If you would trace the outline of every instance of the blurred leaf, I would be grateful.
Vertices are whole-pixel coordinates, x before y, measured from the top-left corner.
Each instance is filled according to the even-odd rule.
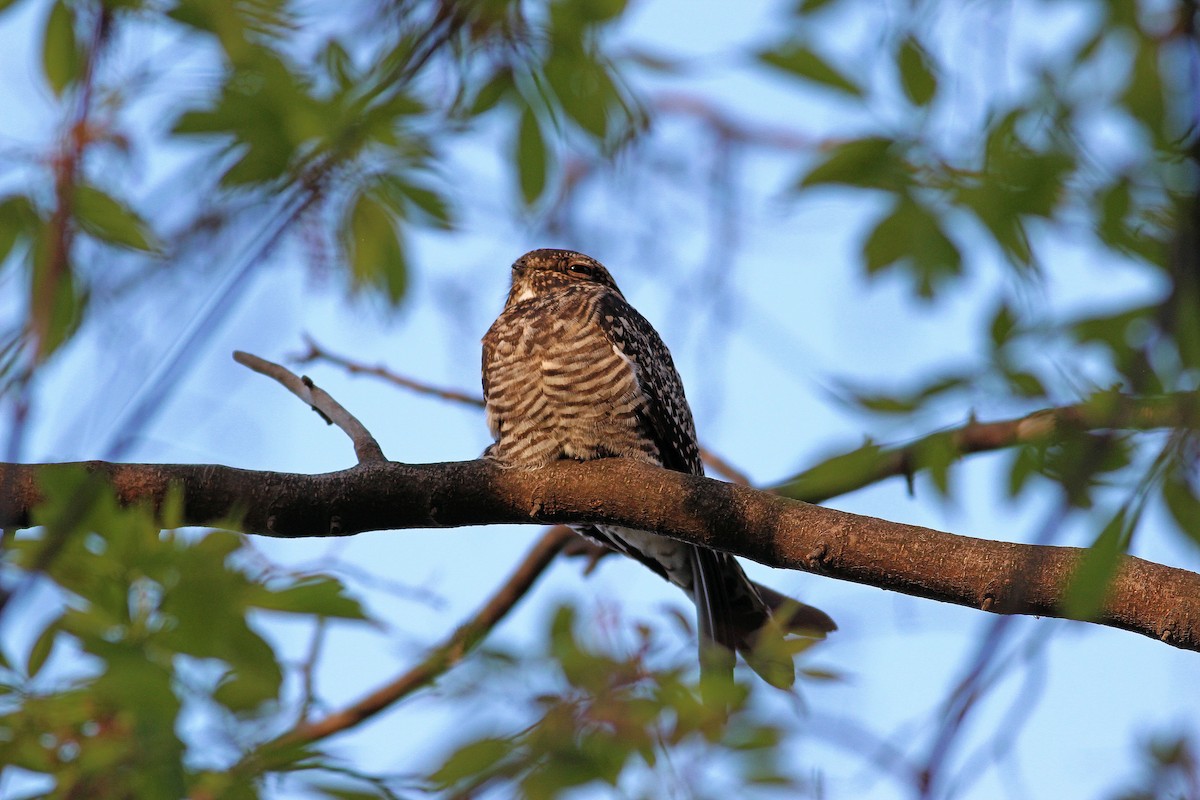
[[[355,790],[342,785],[338,785],[323,783],[310,783],[307,787],[319,794],[319,796],[336,800],[392,800],[397,796],[382,790],[373,791]]]
[[[812,14],[834,4],[838,0],[797,0],[793,9],[793,13],[797,15]]]
[[[797,499],[823,498],[842,493],[846,486],[860,486],[874,479],[888,462],[890,455],[877,444],[869,442],[859,448],[830,457],[791,478],[774,489],[780,495]]]
[[[992,318],[989,328],[990,338],[993,351],[1001,350],[1012,338],[1017,326],[1016,317],[1007,302],[1001,302]]]
[[[76,279],[74,266],[68,254],[59,251],[57,264],[51,262],[50,251],[53,245],[43,237],[35,248],[34,267],[30,272],[30,308],[35,322],[41,324],[45,337],[41,344],[41,356],[43,360],[68,341],[77,329],[82,319],[88,298],[80,292]]]
[[[6,260],[20,241],[30,238],[37,229],[40,219],[36,209],[29,197],[22,195],[11,195],[0,200],[0,269],[2,269]]]
[[[381,196],[396,215],[403,218],[422,217],[433,226],[442,230],[451,230],[454,225],[454,216],[445,197],[436,191],[411,183],[402,176],[390,174],[378,176],[377,181]]]
[[[826,184],[836,184],[879,189],[892,192],[904,190],[911,182],[910,170],[897,151],[897,143],[891,139],[879,137],[869,137],[847,141],[832,149],[821,163],[812,169],[800,182],[798,188],[804,188]]]
[[[70,84],[77,80],[82,64],[82,59],[75,36],[75,12],[64,0],[56,0],[51,8],[45,27],[42,55],[44,73],[55,95],[61,95]]]
[[[1040,473],[1041,459],[1033,446],[1025,445],[1020,445],[1015,450],[1009,470],[1009,476],[1007,484],[1007,491],[1009,498],[1017,498],[1026,487],[1030,478]]]
[[[545,77],[562,109],[579,127],[596,139],[603,140],[609,131],[612,113],[621,106],[620,96],[606,69],[588,54],[569,50],[556,50],[546,62],[544,68]]]
[[[913,443],[911,450],[915,467],[920,470],[927,471],[940,495],[944,498],[950,496],[950,469],[962,456],[952,432],[944,432],[927,436]]]
[[[1010,388],[1016,396],[1028,398],[1044,398],[1048,394],[1046,388],[1038,377],[1030,372],[1019,370],[1007,370],[1004,374]]]
[[[539,122],[527,107],[520,118],[517,141],[516,160],[522,197],[526,205],[531,207],[545,192],[549,158],[549,154],[542,137]]]
[[[1166,109],[1164,88],[1159,66],[1160,56],[1158,43],[1149,36],[1140,34],[1134,57],[1129,82],[1120,100],[1133,116],[1144,125],[1156,142],[1163,143],[1168,138],[1166,134]]]
[[[313,576],[299,580],[280,590],[272,590],[261,586],[249,599],[249,604],[263,609],[345,619],[366,620],[367,616],[357,601],[345,595],[345,589],[339,580],[322,576]]]
[[[349,208],[349,212],[343,224],[342,241],[355,285],[383,289],[391,302],[395,304],[403,297],[407,286],[407,260],[397,231],[391,217],[369,191],[361,191]]]
[[[477,91],[469,109],[469,116],[474,117],[483,115],[498,105],[502,99],[513,92],[514,86],[511,72],[505,69],[497,70],[495,75]]]
[[[51,652],[58,634],[58,620],[56,619],[48,624],[39,635],[31,648],[25,670],[25,674],[31,678],[36,676],[43,667]]]
[[[1162,497],[1169,512],[1180,532],[1196,543],[1200,544],[1200,497],[1195,488],[1180,469],[1176,469],[1163,480],[1161,487]]]
[[[105,242],[143,251],[156,252],[160,250],[160,246],[154,239],[144,219],[126,205],[94,186],[77,185],[75,196],[75,208],[76,218],[82,228],[93,236]]]
[[[953,193],[956,204],[970,210],[985,227],[1012,262],[1020,266],[1031,266],[1032,258],[1025,223],[1029,217],[1052,218],[1069,193],[1067,183],[1075,167],[1075,157],[1066,151],[1050,148],[1040,151],[1029,146],[1017,132],[1023,116],[1014,110],[992,125],[985,141],[982,172],[977,178],[963,180]]]
[[[940,220],[923,205],[909,198],[898,198],[890,213],[880,221],[863,246],[863,252],[868,274],[873,274],[895,265],[903,266],[913,279],[918,295],[929,299],[949,279],[962,273],[962,259],[958,248],[944,233]]]
[[[1084,430],[1060,427],[1051,443],[1037,450],[1041,455],[1040,471],[1046,476],[1058,482],[1066,492],[1071,503],[1077,507],[1088,508],[1092,505],[1091,491],[1102,483],[1105,475],[1117,472],[1129,466],[1131,456],[1128,435],[1096,434]]]
[[[513,742],[507,739],[495,738],[482,738],[471,741],[454,752],[430,775],[430,779],[436,786],[445,788],[484,774],[490,770],[511,754],[514,748]]]
[[[1112,579],[1115,575],[1120,558],[1125,551],[1136,519],[1127,519],[1127,511],[1123,508],[1109,522],[1100,533],[1091,547],[1083,553],[1064,593],[1063,607],[1066,615],[1076,619],[1086,620],[1093,619],[1102,611]]]
[[[849,78],[808,47],[796,42],[788,42],[771,49],[759,52],[758,59],[764,63],[807,81],[816,83],[848,94],[855,97],[861,97],[863,93],[861,88]]]
[[[907,97],[914,105],[923,106],[932,101],[937,89],[937,78],[927,53],[917,40],[911,37],[906,37],[901,44],[897,56],[897,62],[902,86]]]

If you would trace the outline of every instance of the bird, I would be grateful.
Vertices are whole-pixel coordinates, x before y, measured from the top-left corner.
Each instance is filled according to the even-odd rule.
[[[695,476],[704,473],[693,417],[671,355],[653,325],[628,303],[606,267],[594,258],[572,250],[536,249],[521,256],[511,266],[511,286],[503,309],[482,339],[482,377],[487,423],[494,440],[483,455],[503,468],[537,469],[558,461],[627,458]],[[781,642],[786,632],[820,638],[837,627],[826,613],[751,582],[733,555],[648,532],[610,525],[572,526],[585,536],[638,561],[683,590],[696,605],[702,671],[732,677],[735,650],[769,683],[787,689],[795,680],[792,658],[782,649],[762,646],[765,638]]]

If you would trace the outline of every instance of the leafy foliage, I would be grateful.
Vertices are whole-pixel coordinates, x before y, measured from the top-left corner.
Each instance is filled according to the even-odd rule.
[[[681,790],[695,797],[716,797],[722,791],[712,778],[718,771],[733,777],[744,793],[761,787],[797,789],[804,785],[780,758],[785,732],[752,701],[757,692],[774,691],[755,681],[724,687],[724,693],[702,699],[700,686],[688,677],[695,667],[662,666],[662,638],[650,626],[637,627],[637,639],[626,653],[612,646],[596,647],[584,633],[585,623],[573,608],[564,606],[553,614],[547,651],[509,667],[529,670],[537,663],[553,665],[559,689],[538,695],[532,710],[535,721],[514,735],[483,734],[460,745],[428,776],[433,788],[456,795],[470,794],[499,783],[515,786],[524,798],[552,798],[578,787],[600,787],[607,791],[648,784],[653,796]]]
[[[215,780],[198,770],[179,731],[184,714],[199,704],[248,724],[273,719],[281,699],[282,669],[272,647],[251,624],[255,612],[269,610],[325,619],[366,620],[365,614],[336,579],[319,575],[284,576],[267,583],[239,564],[245,542],[234,533],[214,532],[203,536],[168,530],[178,518],[179,497],[157,513],[145,508],[122,508],[104,481],[80,469],[68,468],[45,473],[45,503],[36,510],[40,536],[14,540],[5,553],[4,572],[26,581],[49,579],[55,588],[54,600],[34,616],[40,628],[26,652],[6,652],[0,676],[0,762],[52,778],[54,797],[183,797],[196,784]],[[69,663],[68,679],[41,680],[43,674],[58,673]],[[252,796],[252,775],[242,777],[242,796]]]

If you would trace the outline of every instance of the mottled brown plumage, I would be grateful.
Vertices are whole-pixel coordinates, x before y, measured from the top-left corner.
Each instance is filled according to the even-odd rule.
[[[489,426],[496,441],[484,455],[507,467],[533,469],[560,459],[588,460],[609,457],[627,457],[697,475],[703,471],[692,415],[670,354],[651,324],[628,304],[605,267],[584,254],[563,250],[535,250],[519,258],[512,266],[512,286],[504,310],[483,338],[483,385]],[[742,652],[761,674],[776,685],[790,685],[794,677],[790,661],[780,670],[778,656],[771,665],[755,659],[752,651],[772,612],[732,556],[653,534],[609,525],[580,531],[640,561],[687,592],[696,604],[702,638]],[[819,636],[835,627],[829,618],[816,609],[796,603],[783,626]]]

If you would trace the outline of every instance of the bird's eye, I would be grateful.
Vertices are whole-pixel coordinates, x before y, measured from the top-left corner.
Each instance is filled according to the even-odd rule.
[[[578,276],[587,277],[594,276],[595,272],[594,268],[586,263],[576,262],[568,265],[567,269],[571,273]]]

